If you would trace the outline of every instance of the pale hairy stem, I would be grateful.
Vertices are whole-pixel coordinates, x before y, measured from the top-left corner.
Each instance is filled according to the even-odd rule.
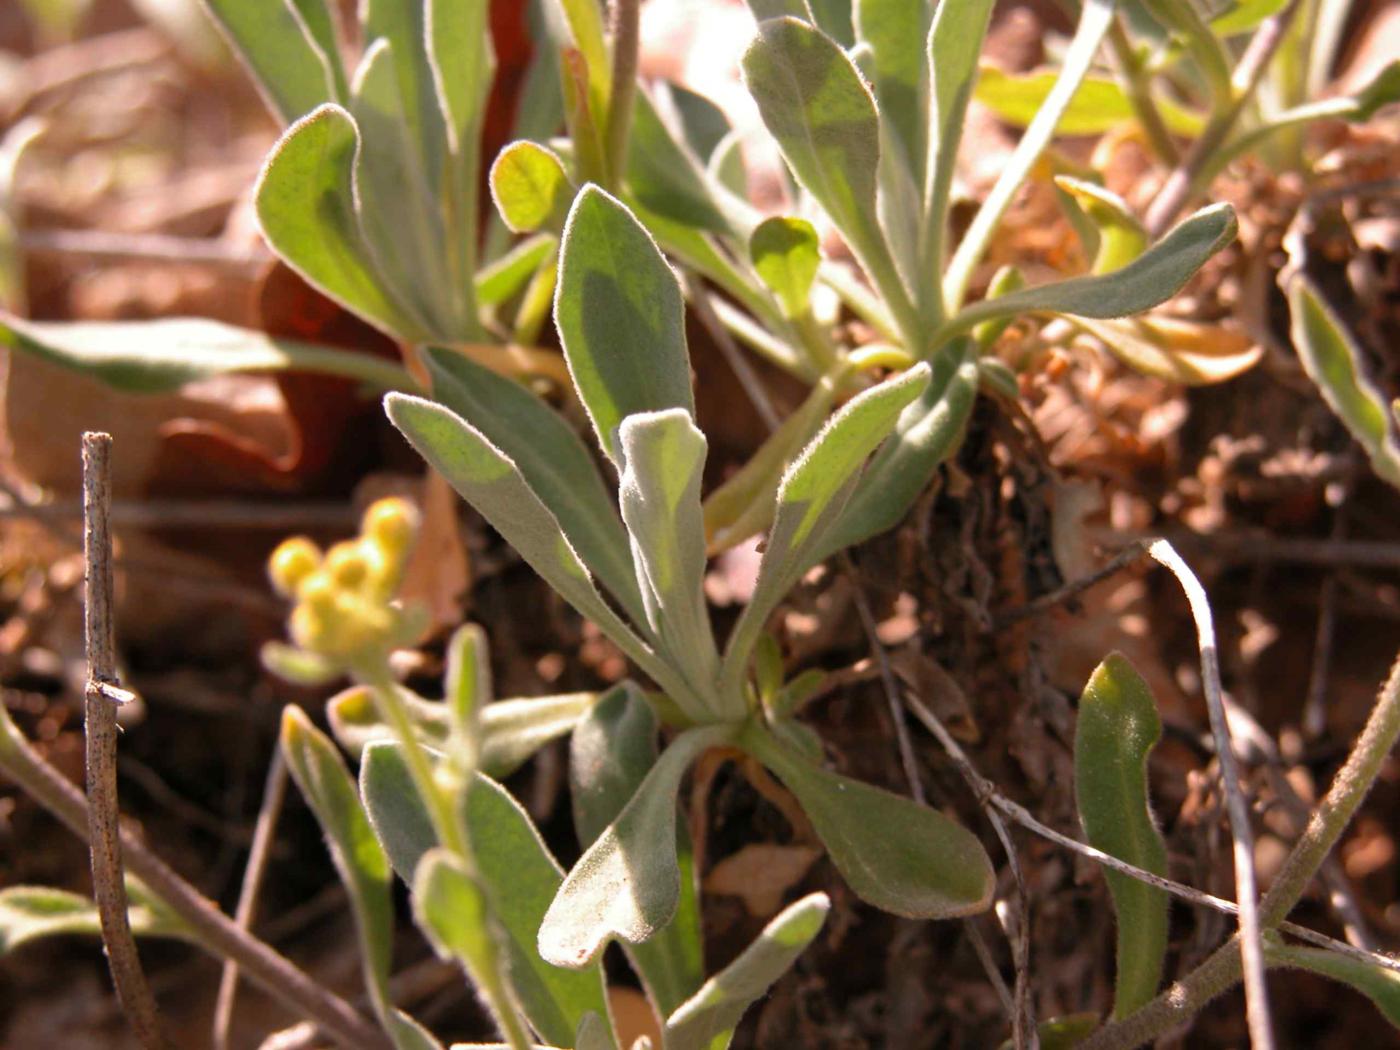
[[[124,883],[116,768],[117,727],[116,712],[121,693],[117,686],[113,608],[112,544],[109,521],[111,494],[111,434],[90,432],[82,435],[85,581],[84,618],[88,671],[85,692],[85,764],[88,801],[87,828],[94,895],[99,914],[102,940],[117,997],[135,1037],[146,1050],[158,1050],[169,1045],[162,1031],[156,1003],[141,965],[128,917],[128,901]]]
[[[123,828],[120,835],[127,869],[190,928],[201,947],[218,957],[235,960],[247,977],[295,1013],[317,1023],[330,1039],[349,1050],[377,1050],[388,1045],[382,1033],[353,1007],[228,917],[155,855],[133,832]],[[85,842],[88,836],[88,802],[81,792],[33,749],[0,705],[0,771],[16,782],[25,792]]]
[[[636,89],[639,58],[639,20],[640,0],[612,0],[612,85],[607,117],[605,149],[607,172],[614,187],[621,185],[626,159],[627,144],[631,126]]]

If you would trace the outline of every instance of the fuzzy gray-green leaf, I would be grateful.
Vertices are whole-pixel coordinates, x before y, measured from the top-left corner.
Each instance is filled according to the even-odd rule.
[[[424,354],[437,399],[471,424],[515,463],[524,479],[553,514],[579,556],[636,621],[643,622],[645,614],[632,563],[626,531],[594,460],[571,425],[557,412],[519,384],[448,349],[428,349]]]
[[[635,944],[648,939],[673,919],[680,899],[680,876],[676,848],[676,802],[680,781],[692,761],[706,749],[730,740],[732,727],[712,725],[685,731],[663,752],[623,811],[587,850],[566,877],[539,930],[540,956],[554,965],[578,968],[589,964],[610,940],[617,937]]]
[[[880,154],[879,123],[874,100],[856,67],[832,39],[809,24],[791,17],[763,21],[758,36],[742,60],[745,79],[767,128],[775,138],[796,178],[819,202],[867,265],[882,243],[877,214],[877,173]]]
[[[894,130],[916,185],[922,185],[929,129],[928,98],[929,82],[926,43],[929,33],[932,4],[902,0],[857,0],[854,6],[855,25],[859,39],[871,48],[875,91],[881,117]],[[964,50],[977,51],[964,42]]]
[[[620,459],[619,504],[632,541],[632,548],[652,630],[673,665],[681,669],[701,693],[707,693],[719,664],[703,588],[706,559],[700,488],[708,444],[687,411],[675,409],[627,416],[617,432]]]
[[[963,338],[943,350],[933,361],[933,378],[918,400],[903,411],[889,440],[873,456],[838,522],[829,532],[819,554],[822,558],[894,527],[904,518],[939,466],[959,445],[976,400],[978,377],[974,346]]]
[[[399,1050],[430,1050],[438,1045],[419,1025],[392,1005],[388,983],[392,960],[393,910],[390,895],[390,864],[360,801],[355,784],[333,743],[313,726],[306,714],[297,706],[287,706],[282,715],[281,748],[290,774],[321,825],[333,862],[349,896],[359,938],[365,984],[377,1016]]]
[[[387,332],[412,340],[424,336],[420,325],[405,315],[386,293],[373,266],[372,255],[361,234],[354,203],[352,172],[359,145],[358,129],[349,113],[338,105],[325,104],[299,120],[286,131],[267,160],[254,192],[257,218],[267,240],[280,257],[323,293]]]
[[[788,468],[778,489],[776,514],[759,569],[755,591],[732,632],[726,647],[722,693],[737,691],[753,645],[769,613],[799,579],[826,551],[825,538],[841,516],[867,457],[891,433],[903,411],[923,393],[930,380],[930,367],[923,363],[858,395],[841,408]]]
[[[787,972],[820,931],[831,905],[826,894],[816,893],[796,901],[767,924],[757,939],[731,963],[709,980],[683,1005],[666,1020],[665,1043],[668,1050],[713,1050],[727,1046],[744,1012]]]
[[[29,942],[53,936],[70,935],[101,937],[101,924],[96,904],[86,896],[44,886],[17,885],[0,890],[0,958]],[[162,937],[198,941],[192,931],[134,878],[127,877],[128,918],[133,934],[139,937]]]
[[[529,141],[516,141],[503,149],[491,166],[490,187],[498,211],[508,227],[518,233],[532,232],[547,225],[556,229],[561,225],[572,194],[572,187],[562,162],[552,150]]]
[[[989,907],[996,882],[990,859],[976,836],[941,812],[879,788],[828,771],[757,728],[751,726],[739,743],[772,771],[797,798],[828,851],[829,856],[857,896],[883,910],[910,918],[951,918],[978,913]]]
[[[335,73],[339,66],[339,55],[319,41],[303,13],[285,0],[205,0],[205,5],[254,78],[268,104],[284,123],[290,123],[325,102],[339,100]]]
[[[985,299],[961,311],[950,325],[948,332],[965,332],[981,322],[997,317],[1039,312],[1061,313],[1099,319],[1121,317],[1149,310],[1174,296],[1209,258],[1235,238],[1237,225],[1233,208],[1226,203],[1209,206],[1186,219],[1130,263],[1110,273],[1025,288],[994,299]]]
[[[1366,452],[1376,473],[1392,485],[1400,489],[1400,446],[1396,440],[1386,403],[1379,390],[1363,370],[1360,349],[1308,279],[1300,273],[1294,273],[1286,288],[1290,305],[1292,342],[1305,369],[1329,405]]]
[[[608,1015],[605,990],[600,967],[572,971],[547,964],[536,950],[537,934],[545,914],[563,879],[563,873],[522,807],[499,784],[479,775],[467,793],[465,816],[469,838],[477,847],[474,852],[479,880],[486,891],[501,931],[509,962],[510,979],[529,1022],[545,1041],[567,1045],[586,1014]]]
[[[1279,939],[1272,937],[1265,940],[1265,960],[1270,967],[1286,967],[1305,970],[1347,985],[1369,998],[1391,1025],[1400,1030],[1400,973],[1360,961],[1333,951],[1284,944]]]
[[[817,233],[810,223],[800,218],[777,216],[765,220],[755,228],[749,242],[750,258],[759,277],[778,299],[785,315],[795,318],[806,310],[811,287],[821,263],[821,255]]]
[[[382,359],[345,349],[273,337],[261,332],[200,318],[171,318],[138,322],[39,322],[24,320],[0,310],[0,347],[30,354],[64,368],[88,375],[115,389],[131,393],[153,394],[173,392],[184,384],[222,374],[297,371],[357,379],[381,390],[413,390],[418,386],[404,369]]]
[[[605,453],[617,462],[616,431],[625,416],[677,407],[694,413],[689,361],[684,332],[684,313],[679,282],[648,233],[620,202],[595,186],[587,186],[578,195],[566,223],[555,304],[555,319],[573,379]]]
[[[603,695],[590,713],[580,721],[570,739],[570,793],[575,827],[580,843],[586,849],[597,840],[636,794],[656,760],[657,718],[635,685],[625,681]],[[702,941],[690,838],[684,824],[677,824],[677,856],[680,873],[680,895],[674,918],[648,941],[629,946],[628,955],[662,1016],[677,1008],[703,981]]]
[[[1156,703],[1147,684],[1124,656],[1113,652],[1099,665],[1087,684],[1079,706],[1074,753],[1076,796],[1080,819],[1091,846],[1158,875],[1166,875],[1166,847],[1150,810],[1146,762],[1162,731]],[[1153,998],[1161,981],[1163,961],[1167,947],[1169,898],[1164,891],[1112,870],[1104,871],[1114,903],[1118,929],[1115,1016],[1123,1018]]]

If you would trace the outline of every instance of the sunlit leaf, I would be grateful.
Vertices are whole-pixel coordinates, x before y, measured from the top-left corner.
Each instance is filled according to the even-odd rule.
[[[1113,652],[1098,666],[1087,684],[1079,705],[1074,752],[1076,799],[1081,822],[1090,845],[1157,875],[1167,875],[1166,846],[1151,811],[1148,789],[1147,762],[1151,751],[1161,737],[1162,727],[1155,700],[1147,684],[1125,657]],[[1105,869],[1117,921],[1117,969],[1114,1016],[1125,1017],[1155,997],[1160,983],[1167,945],[1169,898],[1165,891],[1118,872]]]
[[[101,936],[101,922],[96,904],[86,896],[43,886],[17,885],[0,890],[0,958],[31,941],[63,935]],[[197,941],[196,937],[180,918],[171,912],[138,881],[127,877],[128,919],[133,934],[139,937],[160,937]]]
[[[1364,373],[1360,349],[1308,279],[1300,273],[1294,273],[1286,289],[1290,305],[1292,342],[1305,369],[1329,405],[1366,452],[1376,473],[1392,485],[1400,488],[1400,444],[1396,441],[1386,400],[1372,380]]]
[[[592,845],[636,795],[656,759],[657,718],[636,687],[626,681],[605,694],[574,731],[570,741],[570,797],[578,839],[585,849]],[[647,941],[625,947],[656,1007],[664,1017],[694,992],[703,979],[702,940],[690,837],[683,824],[676,825],[680,894],[674,918]]]
[[[1057,187],[1066,192],[1092,223],[1099,235],[1090,272],[1099,275],[1118,270],[1140,256],[1147,249],[1148,237],[1146,230],[1121,197],[1095,183],[1067,176],[1058,176],[1055,180]]]
[[[1146,315],[1140,318],[1101,321],[1082,318],[1069,318],[1079,327],[1101,341],[1116,356],[1141,373],[1189,385],[1207,385],[1227,381],[1252,367],[1262,358],[1263,348],[1242,333],[1207,324]]]
[[[884,910],[911,918],[948,918],[978,913],[990,906],[995,880],[990,860],[976,836],[941,812],[868,784],[832,773],[779,743],[761,729],[752,725],[739,742],[783,781],[799,801],[838,870],[858,897]]]
[[[929,118],[927,104],[929,83],[927,59],[927,43],[933,4],[903,0],[857,0],[853,8],[858,39],[870,48],[874,75],[874,89],[882,119],[894,130],[915,185],[922,186],[928,147]]]
[[[981,69],[974,97],[1004,121],[1017,127],[1026,127],[1046,100],[1057,78],[1055,71],[1035,71],[1023,73],[1007,73],[985,64]],[[1101,135],[1121,125],[1137,121],[1136,112],[1119,83],[1111,78],[1088,76],[1079,86],[1060,121],[1057,130],[1061,135]],[[1204,118],[1162,96],[1153,99],[1169,130],[1184,136],[1198,136],[1204,127]]]
[[[754,230],[749,242],[750,258],[761,280],[775,294],[787,316],[796,317],[806,310],[811,287],[821,262],[821,254],[817,234],[811,224],[801,218],[773,217],[763,221]]]
[[[994,299],[984,299],[960,311],[949,327],[949,331],[966,331],[982,321],[1001,316],[1039,312],[1060,313],[1095,319],[1117,318],[1146,311],[1174,296],[1209,258],[1235,238],[1237,227],[1234,211],[1227,203],[1208,206],[1185,220],[1130,263],[1113,272],[1025,288]]]
[[[307,19],[307,9],[326,11],[321,0],[312,0],[296,6],[283,0],[205,0],[205,5],[239,57],[248,68],[269,106],[283,123],[290,123],[325,102],[344,100],[344,78],[337,49],[325,46],[328,41],[312,28],[325,32],[329,27],[329,19],[322,25],[317,18]]]
[[[676,800],[680,782],[692,761],[705,750],[731,740],[733,727],[712,725],[685,731],[663,752],[627,805],[571,869],[547,913],[539,932],[540,956],[554,965],[578,968],[589,964],[609,941],[617,937],[635,944],[647,939],[673,919],[680,899],[680,873],[676,850]]]
[[[283,260],[327,296],[389,333],[416,340],[424,335],[421,328],[392,301],[373,268],[372,255],[361,234],[355,211],[352,175],[355,156],[360,147],[358,131],[351,115],[338,105],[325,104],[299,120],[286,131],[266,161],[254,192],[256,213],[265,238]]]
[[[629,196],[649,211],[698,230],[716,233],[729,233],[729,226],[715,201],[704,170],[692,153],[678,141],[659,113],[654,102],[644,90],[639,89],[628,143],[625,176]]]
[[[532,232],[546,225],[561,225],[572,196],[572,187],[562,162],[554,152],[533,142],[518,141],[507,146],[497,157],[491,168],[490,185],[496,207],[509,228],[518,233]]]
[[[33,355],[51,363],[95,378],[115,389],[133,393],[169,393],[188,383],[223,374],[297,371],[357,379],[380,390],[416,390],[417,384],[403,368],[376,357],[340,348],[273,337],[265,333],[198,318],[171,318],[138,322],[39,322],[23,320],[0,310],[0,347]]]
[[[817,893],[804,897],[783,910],[735,960],[708,981],[666,1020],[665,1043],[668,1050],[710,1050],[728,1045],[736,1026],[746,1010],[765,995],[770,987],[785,974],[820,931],[830,907],[830,900],[823,894]]]
[[[601,448],[616,462],[618,458],[616,430],[627,415],[673,408],[694,409],[679,282],[649,235],[622,204],[596,186],[581,190],[570,212],[564,237],[555,307],[555,319],[578,393],[593,423]]]
[[[1268,965],[1300,969],[1323,976],[1347,985],[1369,998],[1390,1024],[1400,1030],[1400,973],[1354,959],[1336,952],[1315,948],[1287,945],[1275,938],[1268,938],[1265,943],[1265,958]]]

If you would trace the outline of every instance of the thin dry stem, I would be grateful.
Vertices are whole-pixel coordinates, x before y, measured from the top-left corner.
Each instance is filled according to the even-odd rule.
[[[269,861],[277,823],[285,799],[288,776],[281,747],[274,748],[268,768],[263,795],[233,921],[241,928],[250,930],[257,908],[259,894]],[[215,1050],[226,1050],[238,985],[239,967],[235,960],[227,959],[224,964],[216,1001],[212,1037]]]
[[[1240,786],[1240,774],[1222,695],[1217,647],[1210,604],[1201,582],[1166,540],[1157,540],[1149,546],[1148,553],[1176,576],[1186,595],[1197,628],[1203,686],[1211,727],[1215,740],[1231,830],[1246,996],[1246,1012],[1251,1041],[1256,1050],[1270,1050],[1274,1044],[1268,1001],[1256,874],[1254,868],[1254,841],[1247,802]]]
[[[86,785],[89,802],[87,826],[94,891],[109,968],[119,1002],[138,1041],[149,1050],[166,1047],[153,994],[142,969],[128,918],[128,901],[124,882],[117,793],[116,758],[117,734],[116,707],[121,691],[117,685],[112,599],[113,583],[111,537],[108,517],[111,497],[110,472],[111,435],[89,431],[82,436],[84,519],[85,590],[84,621],[89,680],[85,692],[85,743]]]

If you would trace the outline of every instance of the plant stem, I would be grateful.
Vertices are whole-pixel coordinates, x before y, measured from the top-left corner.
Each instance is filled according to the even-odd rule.
[[[1116,15],[1107,38],[1120,71],[1126,95],[1143,129],[1149,145],[1163,163],[1174,166],[1179,163],[1179,151],[1151,94],[1150,81],[1141,58],[1136,52],[1119,19]]]
[[[123,1011],[140,1044],[150,1050],[169,1046],[161,1028],[156,1003],[143,971],[129,922],[120,837],[116,773],[117,732],[115,691],[117,681],[112,603],[113,579],[109,516],[111,495],[110,472],[111,434],[88,432],[82,435],[85,579],[84,622],[88,672],[85,693],[85,759],[88,808],[87,825],[94,896],[99,913],[101,933],[115,990]]]
[[[280,747],[274,747],[266,776],[264,791],[233,920],[243,929],[250,930],[256,910],[261,886],[271,855],[277,821],[284,802],[288,777],[285,761]],[[212,1036],[212,1042],[216,1050],[226,1050],[238,985],[239,969],[236,960],[225,960],[216,1000]]]
[[[204,949],[217,956],[235,961],[251,980],[294,1012],[317,1023],[333,1041],[350,1050],[368,1050],[387,1046],[383,1034],[350,1005],[228,917],[152,853],[133,833],[121,828],[122,847],[128,870],[145,884],[157,898],[189,926]],[[32,748],[0,704],[0,769],[43,807],[86,842],[88,835],[88,804],[82,793]]]
[[[1400,737],[1400,659],[1399,655],[1355,746],[1259,907],[1261,924],[1266,929],[1278,928],[1301,896],[1373,785],[1384,761]],[[1241,959],[1237,940],[1232,938],[1194,971],[1134,1014],[1107,1026],[1081,1044],[1081,1050],[1129,1050],[1160,1036],[1201,1009],[1206,1003],[1232,986],[1241,977]]]
[[[612,0],[612,68],[611,89],[605,131],[605,162],[611,191],[621,184],[626,163],[626,155],[636,92],[639,55],[639,18],[640,0]]]
[[[1245,107],[1252,97],[1265,70],[1287,34],[1288,28],[1300,5],[1294,0],[1286,8],[1266,21],[1253,37],[1231,76],[1232,97],[1228,105],[1217,108],[1186,157],[1172,173],[1148,209],[1145,224],[1151,237],[1155,239],[1164,233],[1199,189],[1201,180],[1212,159],[1224,145]]]
[[[383,659],[367,659],[354,668],[356,678],[368,687],[378,714],[391,727],[400,746],[416,790],[426,808],[439,844],[458,857],[467,858],[466,842],[448,794],[441,789],[435,779],[432,765],[414,727],[397,685],[393,680]]]

